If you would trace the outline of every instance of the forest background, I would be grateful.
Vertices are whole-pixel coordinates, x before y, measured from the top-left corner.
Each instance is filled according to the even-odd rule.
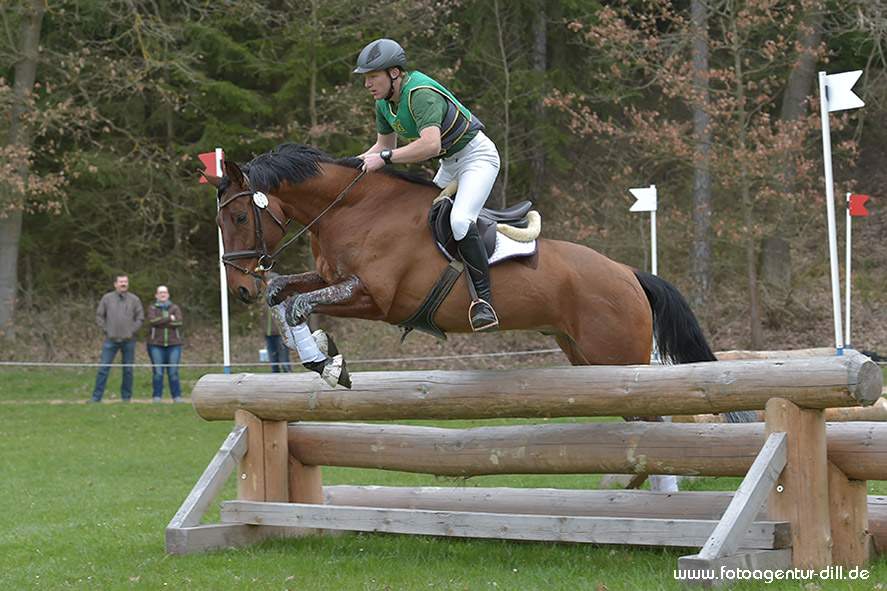
[[[384,0],[372,3],[337,0],[272,1],[8,0],[0,1],[0,102],[5,116],[0,121],[0,329],[4,343],[0,360],[95,361],[101,342],[93,311],[119,271],[129,273],[131,290],[149,304],[156,284],[166,284],[187,315],[189,360],[220,360],[216,199],[208,184],[198,184],[199,154],[222,146],[227,158],[244,162],[286,140],[311,144],[337,157],[359,154],[375,141],[372,99],[352,70],[359,49],[376,37],[393,37],[405,47],[410,65],[442,81],[481,119],[500,150],[503,164],[490,207],[532,199],[543,214],[543,235],[583,243],[617,260],[650,269],[650,216],[631,213],[629,188],[657,185],[659,273],[685,292],[716,349],[833,346],[817,72],[865,71],[855,90],[868,104],[830,117],[840,237],[844,237],[844,192],[871,194],[869,217],[854,218],[853,342],[859,348],[887,348],[885,161],[887,3],[883,0],[679,0]],[[395,347],[395,329],[325,319],[353,356],[378,354],[381,337]],[[261,310],[231,301],[233,339],[253,358],[261,333]],[[445,352],[552,346],[501,335],[450,340]],[[312,267],[305,241],[288,250],[278,265],[285,272],[301,272]],[[406,352],[429,351],[431,337],[419,336]],[[430,162],[412,169],[430,176],[437,166]]]

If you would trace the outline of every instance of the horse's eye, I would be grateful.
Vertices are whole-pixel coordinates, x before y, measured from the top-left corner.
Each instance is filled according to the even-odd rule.
[[[244,212],[244,214],[240,214],[236,216],[235,220],[238,225],[242,225],[246,223],[247,221],[247,216]]]

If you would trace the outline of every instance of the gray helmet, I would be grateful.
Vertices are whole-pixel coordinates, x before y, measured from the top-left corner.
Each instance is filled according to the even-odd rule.
[[[399,43],[390,39],[383,38],[372,42],[365,47],[360,53],[357,60],[357,66],[352,73],[363,74],[380,70],[385,70],[392,67],[399,67],[401,70],[406,71],[406,56],[405,52]]]

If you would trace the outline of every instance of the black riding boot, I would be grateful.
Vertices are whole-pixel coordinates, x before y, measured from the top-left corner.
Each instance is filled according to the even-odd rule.
[[[471,293],[473,302],[469,310],[471,326],[474,331],[484,331],[497,329],[498,323],[498,318],[491,304],[489,268],[487,253],[475,223],[472,222],[465,237],[457,242],[458,250],[470,279],[472,289]]]

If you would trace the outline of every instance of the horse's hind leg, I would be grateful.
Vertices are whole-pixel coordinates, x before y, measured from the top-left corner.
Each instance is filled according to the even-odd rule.
[[[564,353],[572,365],[589,365],[589,363],[572,337],[564,333],[554,335],[555,339],[559,347]],[[677,477],[670,475],[649,475],[650,487],[652,491],[669,492],[674,492],[678,491]],[[622,417],[627,421],[637,421],[662,422],[663,418],[659,416],[648,416],[640,417],[636,416],[634,417]]]
[[[589,362],[579,349],[577,344],[570,336],[565,333],[559,333],[554,335],[557,344],[564,353],[572,365],[589,365]]]

